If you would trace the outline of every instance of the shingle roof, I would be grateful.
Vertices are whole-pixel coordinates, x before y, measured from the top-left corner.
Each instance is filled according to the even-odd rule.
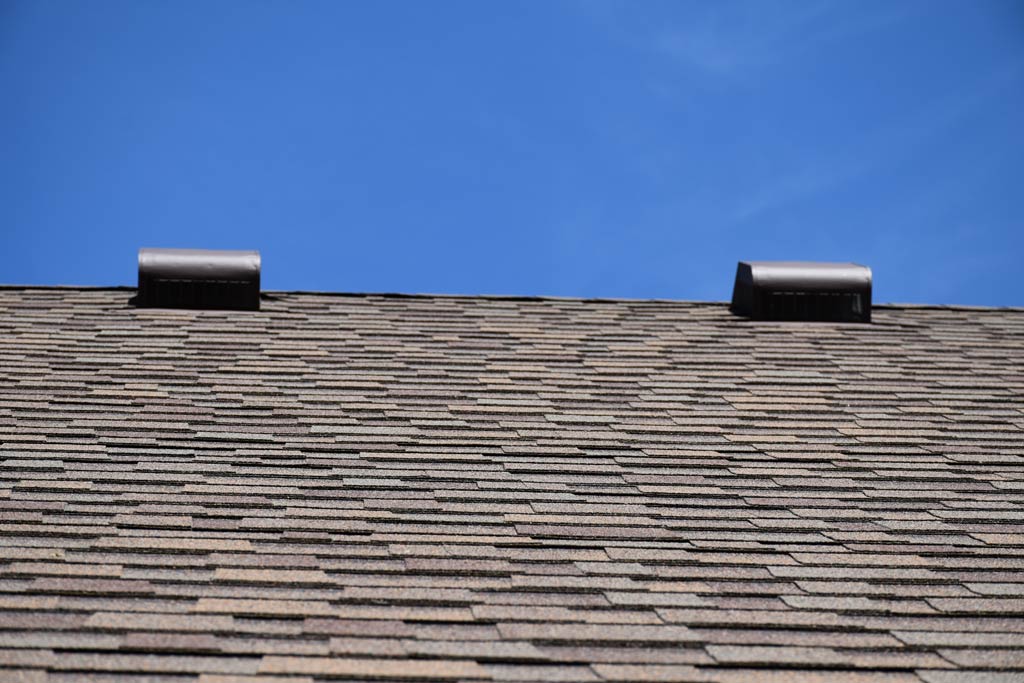
[[[0,298],[0,681],[310,681],[328,678],[532,681],[1020,681],[1024,665],[1024,310],[878,307],[871,325],[753,323],[731,316],[722,303],[272,294],[257,313],[133,309],[128,290],[7,288]]]

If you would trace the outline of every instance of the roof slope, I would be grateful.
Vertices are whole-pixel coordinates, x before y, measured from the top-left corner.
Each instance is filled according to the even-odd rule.
[[[4,289],[0,302],[0,680],[118,680],[229,681],[347,678],[531,681],[964,680],[964,670],[997,672],[984,681],[1022,680],[1024,659],[1024,311],[881,307],[872,326],[749,322],[730,316],[722,304],[276,294],[257,313],[142,310],[128,306],[129,290]]]

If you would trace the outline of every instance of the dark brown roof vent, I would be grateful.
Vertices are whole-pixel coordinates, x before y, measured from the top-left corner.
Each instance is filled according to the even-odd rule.
[[[138,253],[138,293],[134,303],[141,307],[238,310],[258,310],[260,305],[260,256],[258,251],[241,251],[143,248]]]
[[[732,312],[758,320],[816,321],[831,322],[870,322],[871,310],[872,273],[869,267],[851,263],[798,262],[772,261],[742,261],[738,264],[731,307]]]

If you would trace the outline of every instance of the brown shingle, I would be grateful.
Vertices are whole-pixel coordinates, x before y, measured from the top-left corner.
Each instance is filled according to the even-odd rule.
[[[329,615],[335,612],[327,602],[314,600],[271,600],[249,599],[209,598],[200,598],[191,611],[199,613],[222,613],[255,616],[281,616],[298,617],[310,615]]]
[[[118,630],[213,632],[226,632],[234,629],[234,619],[229,616],[196,615],[156,613],[102,612],[95,612],[84,622],[87,628]]]
[[[695,639],[690,630],[683,626],[590,624],[522,623],[498,623],[498,630],[504,638],[531,640],[541,642],[570,642],[574,643],[593,642],[628,642],[640,644],[654,642],[693,642]]]
[[[262,674],[252,675],[224,674],[209,674],[205,673],[200,675],[199,679],[199,683],[313,683],[314,679],[310,677],[284,676],[278,676]]]
[[[821,670],[793,669],[792,668],[773,670],[761,668],[757,669],[737,669],[709,671],[709,678],[716,683],[889,683],[920,683],[921,679],[913,672],[869,671],[856,671],[829,669]]]
[[[338,657],[290,657],[268,656],[263,658],[259,668],[260,672],[278,674],[311,674],[317,676],[382,678],[447,679],[490,679],[487,671],[475,662],[452,660],[398,660]]]
[[[1008,668],[1019,669],[1024,668],[1024,650],[1021,646],[1021,640],[1008,649],[973,649],[969,650],[955,649],[943,649],[938,651],[941,656],[957,665],[972,668]]]
[[[669,683],[690,683],[703,680],[713,680],[692,666],[677,664],[595,664],[591,667],[602,679],[610,681],[645,681]]]
[[[243,569],[218,567],[213,576],[214,580],[260,583],[283,583],[287,584],[306,583],[330,583],[329,577],[325,572],[317,570],[283,570],[261,569]]]
[[[515,664],[486,664],[485,668],[492,679],[496,681],[524,682],[539,681],[547,681],[567,683],[583,683],[596,682],[601,680],[589,667],[582,665],[555,665]]]

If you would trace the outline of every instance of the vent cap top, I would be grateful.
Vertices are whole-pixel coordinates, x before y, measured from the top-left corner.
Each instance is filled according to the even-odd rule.
[[[157,278],[199,280],[211,279],[218,280],[229,280],[258,281],[261,266],[260,253],[254,250],[218,250],[159,248],[140,248],[138,258],[140,278],[146,276]]]
[[[748,281],[758,286],[799,291],[829,291],[850,290],[860,287],[871,287],[872,272],[869,267],[853,263],[798,261],[740,261],[737,275],[743,274]]]

